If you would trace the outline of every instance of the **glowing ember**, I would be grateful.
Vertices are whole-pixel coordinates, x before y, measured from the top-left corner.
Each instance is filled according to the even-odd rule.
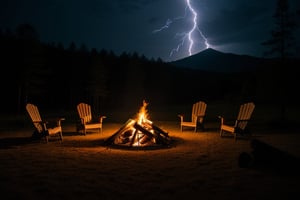
[[[137,115],[137,120],[130,119],[114,134],[106,140],[105,144],[111,144],[120,146],[135,147],[141,147],[156,146],[167,145],[171,142],[167,132],[154,125],[152,121],[149,120],[148,112],[146,108],[149,104],[144,101],[143,100],[143,104],[139,111]]]

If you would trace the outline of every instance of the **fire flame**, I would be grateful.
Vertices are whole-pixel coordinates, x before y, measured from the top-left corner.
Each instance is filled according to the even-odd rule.
[[[153,146],[164,144],[168,145],[170,140],[167,132],[154,125],[149,119],[147,108],[148,104],[144,99],[143,103],[137,114],[136,119],[131,119],[127,121],[125,125],[120,128],[117,132],[110,137],[107,141],[116,144],[124,146],[132,146],[136,147]]]
[[[148,124],[152,124],[152,121],[149,120],[149,116],[148,112],[147,107],[149,103],[148,103],[144,100],[143,99],[143,103],[137,115],[137,119],[136,120],[137,124],[141,125],[142,127],[146,128],[145,125]],[[135,129],[137,138],[135,141],[132,145],[135,146],[140,146],[140,143],[143,138],[148,138],[145,134],[140,131],[136,130]],[[155,138],[151,138],[150,140],[154,143],[155,143]],[[148,129],[150,127],[148,127],[147,130],[153,133],[153,130],[149,129],[151,130]]]
[[[137,118],[137,123],[141,125],[143,123],[151,121],[149,119],[149,117],[148,112],[146,107],[147,107],[149,103],[148,103],[144,100],[143,99],[143,104],[138,113]]]

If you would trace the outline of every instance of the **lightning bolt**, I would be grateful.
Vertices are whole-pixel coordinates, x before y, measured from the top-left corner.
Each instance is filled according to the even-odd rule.
[[[170,28],[169,27],[170,25],[173,21],[169,19],[166,21],[166,24],[160,28],[153,31],[152,32],[152,33],[156,33],[162,31],[164,29]]]
[[[198,31],[204,40],[205,42],[206,48],[209,48],[209,46],[208,42],[206,38],[203,34],[198,27],[197,22],[197,13],[191,5],[190,2],[190,0],[186,0],[187,5],[189,9],[192,13],[194,17],[193,18],[193,25],[192,29],[188,32],[188,38],[190,43],[189,48],[189,54],[191,57],[192,53],[192,49],[194,42],[192,38],[192,34],[195,30],[199,30]]]
[[[190,2],[190,0],[185,0],[186,3],[185,14],[183,17],[177,17],[173,19],[175,20],[168,19],[165,24],[165,25],[160,28],[153,31],[152,32],[152,33],[156,33],[164,30],[165,29],[169,28],[173,21],[186,18],[186,14],[188,9],[191,13],[193,17],[193,26],[188,32],[180,33],[176,33],[175,37],[181,37],[180,42],[177,46],[176,48],[172,49],[170,53],[170,58],[174,53],[175,52],[179,52],[180,48],[184,45],[185,41],[187,41],[189,42],[188,51],[189,56],[191,56],[194,43],[193,35],[196,30],[200,35],[204,42],[207,50],[210,46],[207,39],[199,28],[197,22],[197,17],[198,15],[196,11],[192,6]]]

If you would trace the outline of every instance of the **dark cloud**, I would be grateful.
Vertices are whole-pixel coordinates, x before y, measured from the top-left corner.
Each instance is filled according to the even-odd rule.
[[[90,48],[113,50],[117,54],[124,52],[137,52],[151,58],[161,58],[168,61],[174,60],[188,56],[188,41],[184,42],[180,49],[170,57],[170,53],[173,49],[177,48],[181,41],[179,36],[191,30],[192,26],[192,15],[186,9],[186,2],[182,0],[90,0],[83,1],[72,0],[12,0],[0,2],[0,27],[13,29],[19,24],[26,22],[36,27],[41,39],[46,42],[61,42],[67,47],[72,41],[79,45],[84,43]],[[198,14],[198,27],[214,49],[240,54],[248,54],[260,56],[262,49],[261,42],[267,39],[274,24],[272,16],[276,7],[276,1],[272,0],[201,0],[189,0]],[[195,39],[193,49],[193,54],[205,49],[204,39],[196,32],[193,36]],[[172,21],[167,29],[153,35],[153,30],[158,29],[166,24],[168,19]],[[290,0],[291,9],[296,11],[300,3],[296,0]],[[185,19],[179,18],[186,15]]]
[[[144,7],[154,3],[158,1],[159,0],[116,0],[116,1],[118,5],[121,10],[127,13],[134,13],[134,12],[144,8]]]

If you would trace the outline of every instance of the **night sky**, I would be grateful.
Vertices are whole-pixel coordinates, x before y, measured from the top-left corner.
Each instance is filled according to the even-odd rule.
[[[148,58],[160,58],[166,61],[172,61],[189,56],[189,42],[187,34],[194,26],[193,21],[194,15],[187,5],[187,0],[87,0],[83,1],[73,0],[9,0],[0,2],[0,27],[4,29],[8,28],[14,31],[18,24],[29,23],[37,30],[41,41],[49,43],[62,43],[66,49],[74,41],[78,48],[84,43],[88,48],[111,50],[118,55],[124,52],[131,53],[136,52],[140,55],[144,55]],[[223,52],[261,56],[266,49],[260,44],[270,38],[270,32],[274,27],[274,20],[272,16],[275,12],[277,0],[190,0],[190,5],[197,14],[197,27],[191,36],[195,40],[191,50],[192,55],[206,49],[205,38],[210,47]],[[298,0],[289,0],[291,12],[298,9],[300,4]]]

